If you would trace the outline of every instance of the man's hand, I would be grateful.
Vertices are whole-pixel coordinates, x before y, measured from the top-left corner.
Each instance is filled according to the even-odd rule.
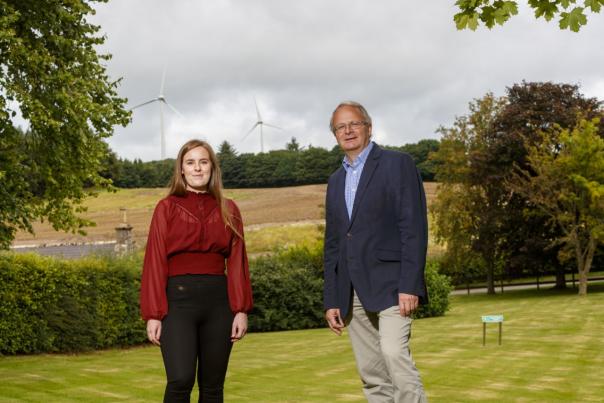
[[[149,341],[158,346],[160,345],[161,328],[162,322],[159,320],[153,319],[149,319],[147,322],[147,334]]]
[[[419,302],[418,296],[404,293],[399,293],[399,310],[401,316],[409,316],[412,312],[416,310],[418,306],[418,300]]]
[[[340,316],[340,310],[336,308],[326,310],[325,317],[331,330],[339,336],[342,334],[342,329],[344,328],[344,324]]]

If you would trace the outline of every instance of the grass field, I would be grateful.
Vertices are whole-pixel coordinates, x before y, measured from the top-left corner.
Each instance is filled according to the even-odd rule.
[[[134,234],[137,241],[144,243],[154,207],[160,199],[166,196],[166,189],[121,189],[114,193],[102,192],[97,197],[86,200],[85,205],[89,210],[83,216],[96,222],[97,226],[86,229],[87,237],[55,231],[46,223],[37,223],[34,227],[37,236],[24,232],[18,232],[15,244],[111,240],[115,238],[114,228],[121,222],[122,216],[120,207],[127,208],[128,221],[134,228]],[[242,189],[226,190],[226,196],[236,201],[242,212],[245,224],[249,228],[259,225],[278,224],[321,219],[321,205],[324,201],[325,185],[309,185],[296,187],[267,189]]]
[[[251,256],[272,251],[276,248],[287,248],[291,246],[301,246],[305,245],[311,247],[321,241],[323,237],[323,220],[316,223],[301,222],[297,223],[286,223],[278,225],[258,226],[254,226],[248,229],[245,234],[247,252]]]
[[[452,297],[452,309],[445,317],[416,320],[413,328],[412,349],[431,402],[601,402],[604,395],[604,349],[601,344],[604,331],[604,285],[590,287],[589,296],[581,298],[575,295],[575,291],[532,290],[508,292],[494,296],[480,295]],[[226,402],[364,402],[347,337],[337,337],[325,329],[299,331],[252,334],[235,347],[230,364],[225,396]],[[44,355],[0,358],[0,401],[7,402],[120,402],[160,401],[163,392],[164,376],[159,350],[150,346],[124,350],[113,350],[73,356],[63,355]],[[486,314],[504,314],[503,345],[497,346],[497,325],[488,326],[487,346],[482,347],[482,327],[479,316]]]
[[[281,247],[296,243],[312,242],[323,235],[317,225],[323,222],[323,208],[326,185],[308,185],[294,187],[262,189],[230,189],[226,191],[227,197],[234,199],[240,208],[244,219],[248,249],[250,253],[263,253]],[[97,197],[88,199],[85,204],[89,210],[83,216],[94,221],[98,225],[86,229],[87,236],[54,231],[47,223],[34,224],[35,236],[23,231],[18,233],[14,245],[20,245],[51,243],[87,242],[115,240],[115,227],[121,222],[122,216],[119,208],[126,207],[128,222],[134,227],[133,234],[138,245],[144,245],[153,210],[158,200],[166,195],[166,189],[142,189],[121,189],[114,193],[103,192]],[[432,200],[436,191],[436,183],[426,183],[425,187],[428,201]],[[431,243],[431,253],[441,250]]]

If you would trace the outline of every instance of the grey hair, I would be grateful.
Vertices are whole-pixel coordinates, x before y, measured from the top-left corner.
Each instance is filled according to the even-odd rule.
[[[330,130],[335,134],[334,121],[334,116],[336,112],[339,108],[347,106],[355,108],[362,116],[364,121],[366,121],[370,127],[372,124],[372,120],[366,109],[359,103],[354,101],[343,101],[335,108],[332,114],[330,121]]]

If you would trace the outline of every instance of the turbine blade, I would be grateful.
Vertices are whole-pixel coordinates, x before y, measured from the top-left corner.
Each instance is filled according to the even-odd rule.
[[[246,138],[249,134],[253,132],[253,130],[261,123],[257,122],[252,126],[252,127],[245,135],[242,139],[242,140]]]
[[[162,78],[159,95],[162,96],[164,92],[165,79],[166,75],[166,67],[164,67],[163,71]]]
[[[158,98],[154,98],[154,99],[148,101],[134,106],[130,108],[130,110],[134,110],[135,109],[151,103],[158,101]]]
[[[257,115],[257,119],[259,122],[262,121],[261,115],[259,110],[257,102],[255,97],[254,96],[254,101],[256,109]]]
[[[165,144],[166,144],[165,140],[164,119],[163,106],[162,102],[159,103],[160,115],[160,141],[161,139],[160,148],[160,155],[162,160],[165,159]]]
[[[163,101],[172,111],[176,113],[179,117],[184,118],[184,116],[170,104],[164,99]]]
[[[273,128],[281,130],[285,130],[277,126],[264,122],[263,121],[263,125]]]

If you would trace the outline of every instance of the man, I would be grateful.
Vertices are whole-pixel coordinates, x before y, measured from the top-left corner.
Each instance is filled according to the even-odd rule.
[[[406,154],[382,149],[371,141],[372,119],[362,105],[350,101],[341,103],[332,114],[330,127],[345,155],[343,166],[329,177],[326,199],[326,220],[324,262],[324,303],[326,319],[332,331],[341,336],[343,328],[347,326],[366,398],[370,402],[425,402],[426,398],[420,378],[409,350],[411,322],[410,315],[419,304],[428,302],[424,271],[427,243],[427,224],[425,196],[421,179],[412,158]]]

